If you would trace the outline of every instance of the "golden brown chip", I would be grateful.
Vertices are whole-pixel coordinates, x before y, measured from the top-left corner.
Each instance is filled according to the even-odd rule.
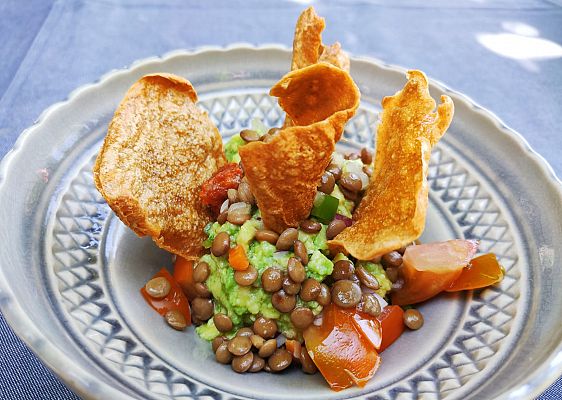
[[[375,166],[366,194],[354,215],[355,223],[343,231],[329,243],[331,251],[343,251],[361,260],[368,260],[406,245],[419,237],[424,229],[428,198],[427,171],[432,146],[439,140],[451,123],[454,107],[451,99],[446,95],[441,96],[441,103],[434,112],[436,104],[429,94],[427,80],[422,71],[408,71],[408,81],[403,89],[394,95],[383,99],[382,104],[383,108],[377,134]]]
[[[251,142],[239,148],[239,152],[247,179],[258,204],[264,224],[270,229],[280,232],[289,227],[296,227],[298,223],[309,215],[320,179],[331,158],[337,139],[343,130],[345,124],[354,114],[359,102],[360,92],[347,72],[328,64],[321,63],[291,72],[284,77],[272,88],[270,95],[279,96],[279,102],[288,114],[299,122],[298,126],[284,128],[268,142]],[[303,114],[294,111],[299,103],[307,111]],[[334,88],[339,95],[333,95]]]
[[[168,74],[155,74],[145,76],[132,85],[117,109],[111,122],[103,145],[98,155],[94,169],[94,178],[96,186],[118,217],[139,236],[150,235],[158,246],[192,260],[200,253],[204,227],[210,220],[210,215],[199,199],[200,187],[225,161],[220,134],[208,116],[195,105],[197,95],[190,82],[180,77]]]
[[[294,37],[293,46],[293,53],[291,70],[303,68],[316,63],[318,60],[323,50],[321,34],[325,26],[324,18],[319,17],[312,6],[302,12],[297,21]]]
[[[329,46],[324,46],[323,51],[318,60],[320,62],[326,62],[349,72],[350,68],[350,60],[348,55],[342,50],[339,41]]]
[[[342,73],[341,69],[326,63],[316,63],[313,68],[309,67],[293,71],[287,74],[270,89],[270,95],[277,97],[280,107],[288,114],[294,125],[303,126],[312,124],[326,119],[337,111],[348,110],[352,115],[354,111],[354,105],[358,98],[355,84],[348,73]],[[339,134],[335,140],[339,140]]]

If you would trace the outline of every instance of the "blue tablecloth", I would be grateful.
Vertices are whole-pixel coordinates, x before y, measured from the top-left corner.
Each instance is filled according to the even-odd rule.
[[[422,69],[430,76],[471,97],[477,102],[493,111],[511,127],[523,134],[533,147],[549,161],[558,175],[562,177],[562,158],[558,157],[562,149],[562,2],[555,0],[548,1],[468,0],[453,2],[445,0],[386,1],[380,0],[322,1],[294,0],[290,1],[224,0],[209,2],[190,0],[82,0],[72,1],[34,0],[30,1],[4,0],[0,5],[0,156],[5,155],[23,129],[32,124],[46,107],[65,98],[76,87],[93,81],[109,70],[127,66],[135,60],[181,48],[191,49],[204,45],[224,45],[235,42],[291,44],[293,27],[298,13],[311,2],[327,21],[326,42],[340,41],[345,49],[354,54],[375,57],[390,63]],[[77,397],[50,373],[10,330],[0,315],[0,399],[69,399]],[[562,399],[562,382],[560,380],[539,398],[544,399]]]

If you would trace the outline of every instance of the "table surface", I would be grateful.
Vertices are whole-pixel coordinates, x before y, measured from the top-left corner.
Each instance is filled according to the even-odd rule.
[[[321,1],[295,0],[290,1],[228,0],[205,2],[190,0],[79,0],[75,1],[33,0],[4,0],[0,5],[0,157],[4,156],[24,129],[33,124],[43,109],[56,102],[64,100],[73,89],[94,81],[109,70],[129,66],[133,61],[177,49],[191,49],[205,45],[226,45],[234,42],[291,44],[293,27],[299,12],[309,4],[313,4],[319,14],[326,18],[325,42],[338,40],[351,54],[371,56],[390,63],[420,69],[496,113],[506,124],[523,135],[533,148],[546,158],[558,175],[562,177],[562,129],[562,1],[465,0],[456,2],[441,0],[388,1],[378,0]],[[12,332],[0,314],[0,399],[76,399],[75,395],[48,370]],[[562,399],[562,378],[542,395],[540,399]]]

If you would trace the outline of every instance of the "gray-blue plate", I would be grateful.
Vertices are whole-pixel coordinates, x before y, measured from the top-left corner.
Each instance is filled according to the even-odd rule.
[[[268,88],[289,69],[291,52],[278,46],[254,47],[239,44],[226,49],[208,48],[195,52],[181,51],[135,63],[130,69],[108,73],[99,82],[76,90],[67,100],[46,110],[37,124],[24,133],[0,168],[0,308],[12,327],[34,352],[76,392],[87,399],[165,398],[188,399],[258,398],[263,399],[339,399],[343,398],[404,399],[531,398],[542,391],[562,373],[562,274],[561,270],[562,186],[546,163],[518,135],[504,126],[496,117],[438,83],[430,83],[434,98],[445,92],[453,98],[456,108],[454,123],[433,152],[429,169],[430,205],[423,241],[463,238],[479,238],[482,252],[495,252],[506,269],[506,277],[498,286],[478,291],[440,296],[421,306],[426,322],[422,330],[406,333],[382,355],[382,365],[372,381],[363,389],[354,388],[338,393],[330,391],[320,375],[308,376],[297,370],[281,374],[236,374],[228,367],[215,362],[209,345],[195,335],[192,328],[180,333],[171,329],[142,301],[138,290],[161,266],[170,266],[170,255],[154,246],[150,239],[138,239],[112,213],[94,187],[91,168],[114,110],[129,86],[145,73],[172,72],[189,78],[200,95],[200,106],[207,110],[225,137],[249,125],[251,118],[262,118],[267,125],[280,125],[283,117],[275,101],[267,96]],[[354,58],[351,72],[362,93],[361,107],[347,128],[340,147],[350,149],[372,144],[380,99],[399,90],[405,82],[404,70],[367,59]]]

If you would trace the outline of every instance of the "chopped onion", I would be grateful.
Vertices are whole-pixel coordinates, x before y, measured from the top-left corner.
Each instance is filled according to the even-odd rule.
[[[352,219],[347,217],[340,214],[336,214],[334,218],[334,219],[343,221],[346,225],[346,227],[350,227],[351,226],[353,222]]]
[[[228,210],[229,206],[229,201],[227,198],[222,204],[220,208],[220,212],[218,213],[222,213]]]

